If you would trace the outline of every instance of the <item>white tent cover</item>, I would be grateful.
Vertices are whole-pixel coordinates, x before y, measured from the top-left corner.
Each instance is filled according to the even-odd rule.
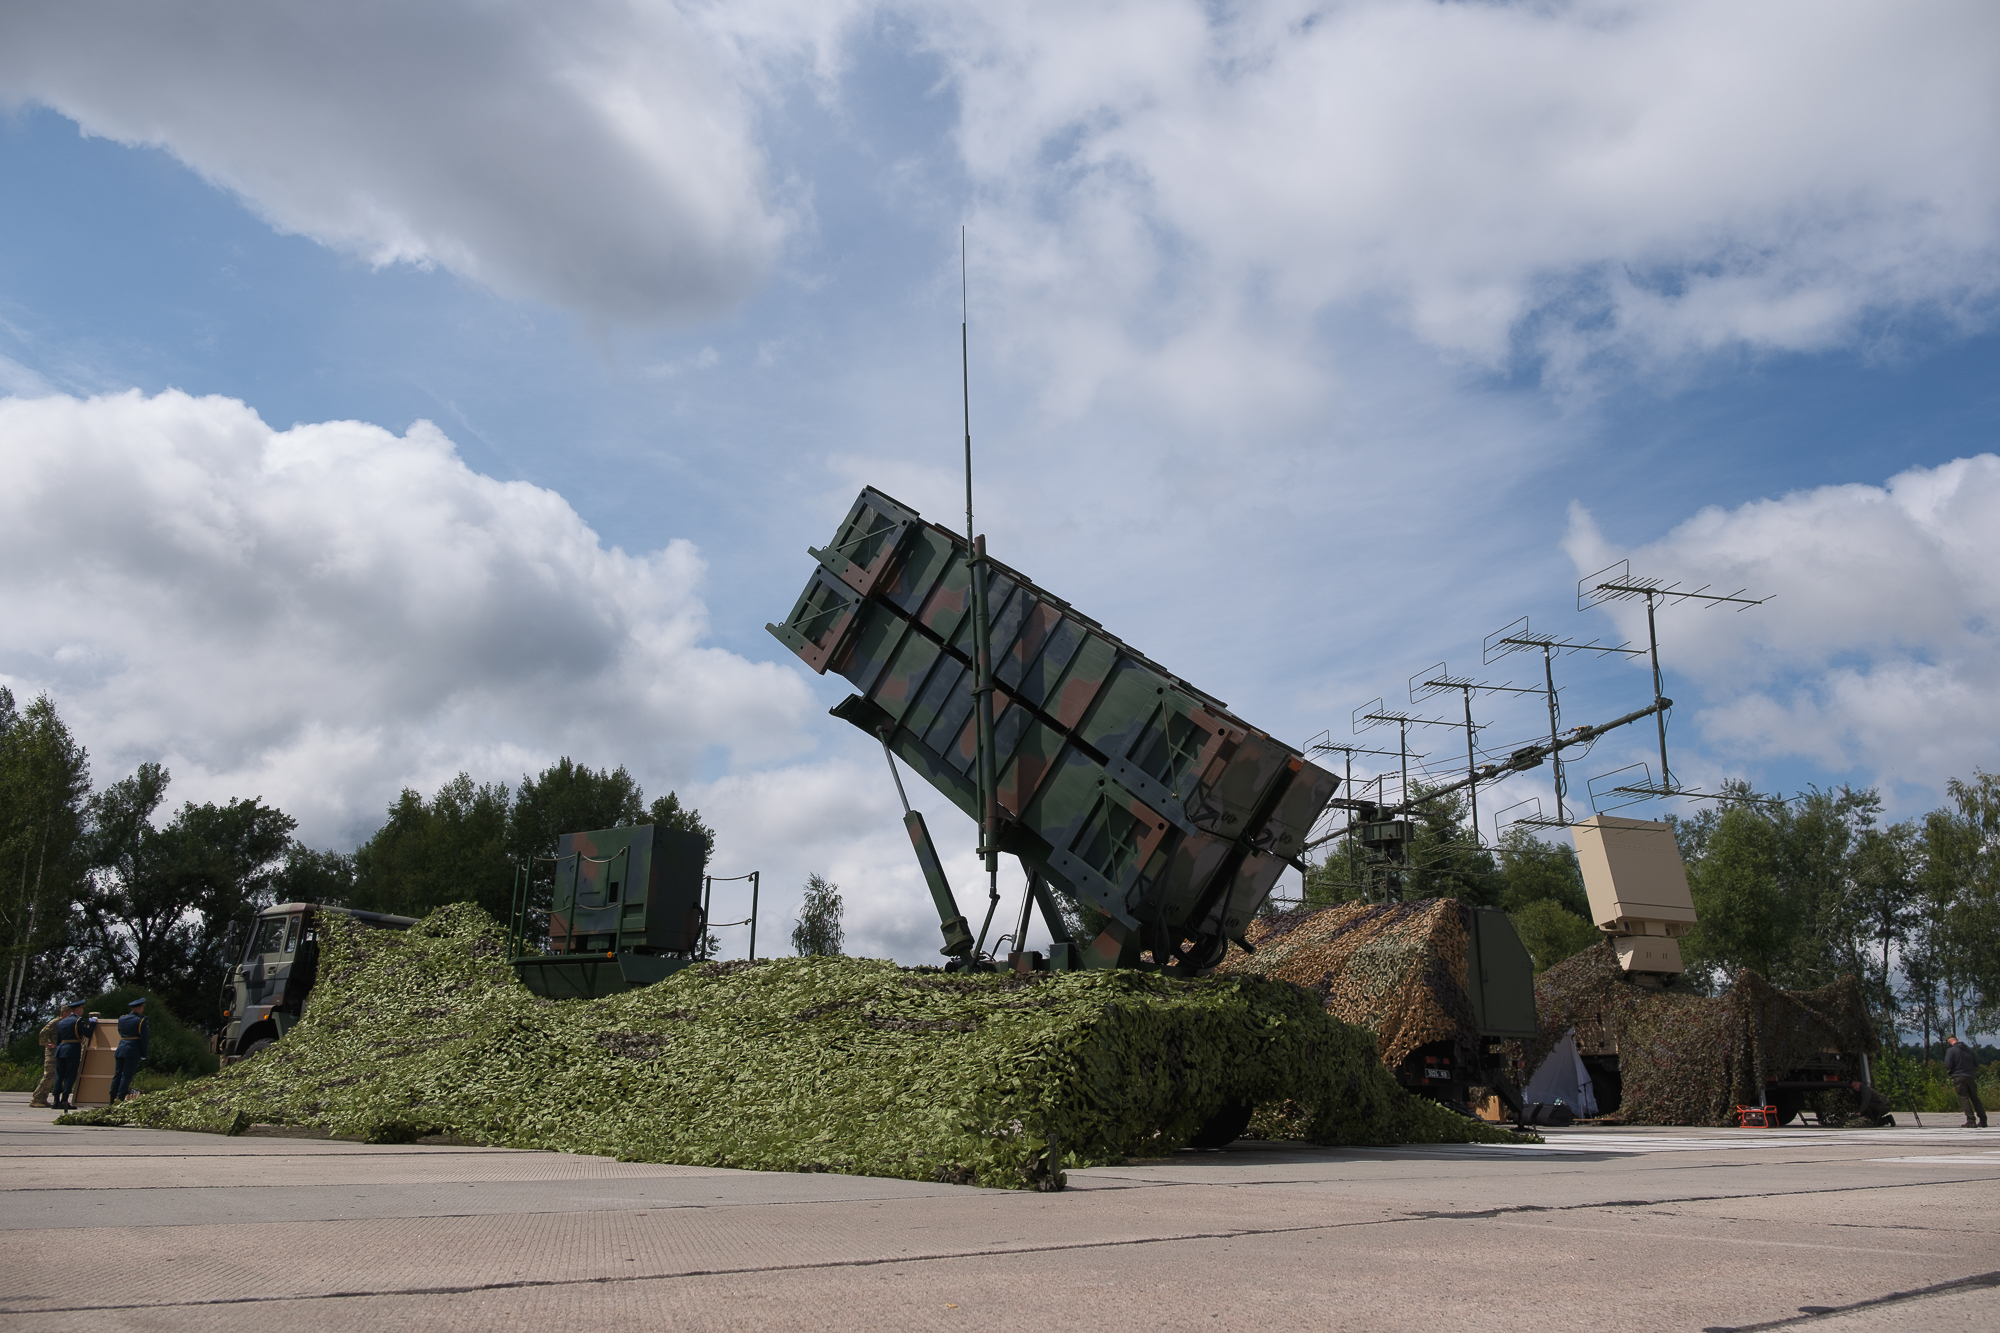
[[[1580,1057],[1573,1027],[1560,1040],[1531,1078],[1523,1094],[1524,1102],[1552,1104],[1560,1100],[1580,1118],[1593,1117],[1599,1113],[1590,1076]]]

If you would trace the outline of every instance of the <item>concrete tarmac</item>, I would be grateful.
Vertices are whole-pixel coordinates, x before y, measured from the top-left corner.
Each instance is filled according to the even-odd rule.
[[[1124,1329],[1811,1330],[2000,1330],[2000,1131],[1957,1130],[1954,1117],[1881,1131],[1569,1129],[1542,1146],[1324,1150],[1262,1143],[1071,1173],[1067,1192],[1038,1195],[859,1177],[742,1172],[497,1149],[56,1127],[21,1094],[0,1094],[0,1329],[30,1333],[82,1330],[281,1330],[950,1329],[1013,1327]]]

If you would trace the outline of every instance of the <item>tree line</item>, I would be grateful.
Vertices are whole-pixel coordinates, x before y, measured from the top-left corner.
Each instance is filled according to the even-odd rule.
[[[139,987],[200,1027],[212,1020],[239,930],[255,913],[276,903],[305,900],[418,917],[446,903],[471,899],[504,922],[512,908],[517,865],[534,867],[533,895],[546,905],[551,868],[547,863],[562,832],[651,823],[698,833],[713,847],[714,833],[672,792],[650,801],[626,769],[594,770],[566,757],[513,787],[460,774],[429,796],[404,788],[377,830],[352,854],[314,850],[295,840],[296,819],[256,798],[167,806],[170,773],[155,762],[95,791],[87,758],[46,694],[21,707],[10,690],[0,686],[0,943],[5,963],[0,992],[0,1037],[39,1021],[57,998]]]
[[[2000,1019],[2000,775],[1976,771],[1973,779],[1948,782],[1948,804],[1915,818],[1886,823],[1878,790],[1841,786],[1782,801],[1739,781],[1724,784],[1726,801],[1689,816],[1668,816],[1683,855],[1699,921],[1680,941],[1690,983],[1713,994],[1745,967],[1788,989],[1810,989],[1849,974],[1862,978],[1878,1021],[1929,1042],[1943,1032],[1990,1031]],[[1464,807],[1453,794],[1423,803],[1414,824],[1409,865],[1396,884],[1350,840],[1338,841],[1307,879],[1306,902],[1317,905],[1368,898],[1441,896],[1507,910],[1540,971],[1598,942],[1573,848],[1514,825],[1491,848],[1475,845],[1464,824]]]

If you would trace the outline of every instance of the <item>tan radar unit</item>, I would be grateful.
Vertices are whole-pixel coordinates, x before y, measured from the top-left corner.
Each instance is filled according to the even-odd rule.
[[[1685,971],[1677,938],[1698,920],[1673,829],[1667,823],[1620,818],[1599,814],[1570,826],[1592,915],[1598,929],[1611,938],[1623,968],[1637,980],[1660,982]]]

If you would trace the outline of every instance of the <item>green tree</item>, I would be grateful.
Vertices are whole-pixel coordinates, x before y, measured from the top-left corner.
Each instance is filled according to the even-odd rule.
[[[10,1034],[18,1024],[41,1016],[54,992],[89,982],[81,976],[75,933],[77,904],[87,889],[84,840],[88,825],[90,788],[87,751],[74,740],[49,696],[42,695],[20,710],[11,691],[0,686],[0,950],[4,950],[4,982],[0,982],[0,1033]]]
[[[2000,1014],[2000,775],[1977,770],[1971,782],[1952,778],[1946,786],[1960,819],[1971,828],[1976,845],[1970,874],[1962,883],[1955,907],[1960,927],[1956,942],[1963,955],[1960,970],[1967,982],[1981,1027],[1990,1026]]]
[[[801,956],[839,956],[844,942],[843,905],[837,886],[816,872],[810,875],[792,937],[795,953]]]
[[[614,770],[593,770],[564,757],[534,778],[524,776],[514,798],[508,829],[509,851],[519,859],[553,857],[561,834],[621,827],[643,822],[648,812],[641,787],[622,765]]]
[[[511,912],[516,876],[510,833],[510,792],[504,783],[477,784],[462,771],[428,799],[406,787],[389,809],[385,822],[353,855],[351,905],[366,910],[421,917],[450,902],[473,901],[502,921]]]
[[[1859,973],[1868,986],[1878,1019],[1892,1020],[1898,1008],[1893,984],[1895,957],[1903,949],[1918,919],[1919,899],[1917,879],[1920,839],[1919,825],[1905,821],[1882,830],[1866,829],[1850,853],[1849,897],[1844,917]]]
[[[1703,855],[1690,870],[1690,887],[1699,921],[1682,939],[1682,952],[1692,971],[1712,983],[1746,966],[1783,985],[1782,965],[1794,954],[1794,938],[1803,920],[1797,904],[1786,897],[1779,885],[1780,847],[1777,827],[1753,806],[1732,805],[1721,813],[1708,833]]]
[[[1900,955],[1905,1003],[1927,1049],[1934,1033],[1989,1026],[2000,1011],[2000,945],[2000,814],[2000,776],[1976,770],[1971,782],[1954,779],[1947,786],[1954,806],[1929,812],[1913,839],[1915,906]]]
[[[1343,837],[1329,844],[1325,859],[1307,874],[1304,897],[1307,906],[1322,906],[1352,900],[1382,901],[1448,897],[1479,906],[1498,905],[1503,879],[1491,851],[1477,845],[1464,823],[1467,806],[1459,793],[1427,799],[1419,791],[1417,813],[1409,819],[1411,834],[1407,861],[1394,861],[1361,847],[1355,837]]]
[[[1524,945],[1532,956],[1534,969],[1538,973],[1597,944],[1603,937],[1591,921],[1566,909],[1553,899],[1542,897],[1508,913]]]
[[[664,796],[654,799],[647,808],[645,822],[658,827],[697,834],[703,837],[706,855],[712,856],[715,843],[715,832],[702,822],[697,810],[682,805],[676,793],[671,791]]]
[[[1531,830],[1515,824],[1502,835],[1499,846],[1501,886],[1498,905],[1513,913],[1535,902],[1548,901],[1577,917],[1589,920],[1590,910],[1575,850],[1570,844],[1538,839]]]
[[[1499,906],[1503,881],[1493,853],[1475,842],[1475,831],[1466,827],[1467,804],[1460,792],[1428,799],[1420,789],[1411,843],[1410,864],[1403,896],[1407,901],[1422,898],[1451,898],[1476,906]]]
[[[254,798],[232,800],[223,805],[186,803],[163,828],[149,822],[163,799],[170,775],[159,764],[145,764],[130,777],[112,785],[95,801],[96,824],[92,834],[93,888],[86,911],[97,961],[114,986],[141,986],[162,996],[173,1009],[184,1014],[208,1013],[230,959],[226,957],[232,926],[271,903],[275,883],[290,849],[296,820]]]
[[[1814,788],[1792,802],[1762,808],[1777,833],[1775,871],[1778,884],[1797,919],[1789,948],[1778,965],[1783,984],[1806,987],[1826,984],[1843,974],[1863,974],[1865,929],[1859,919],[1856,887],[1857,855],[1878,821],[1882,802],[1874,790],[1858,790],[1844,786],[1825,791]]]
[[[1535,837],[1531,830],[1515,824],[1500,839],[1500,906],[1505,909],[1533,958],[1536,971],[1542,971],[1596,944],[1603,937],[1593,923],[1574,847]]]
[[[355,858],[350,854],[312,849],[294,841],[274,876],[272,890],[274,901],[280,903],[298,902],[350,906],[356,891]]]

